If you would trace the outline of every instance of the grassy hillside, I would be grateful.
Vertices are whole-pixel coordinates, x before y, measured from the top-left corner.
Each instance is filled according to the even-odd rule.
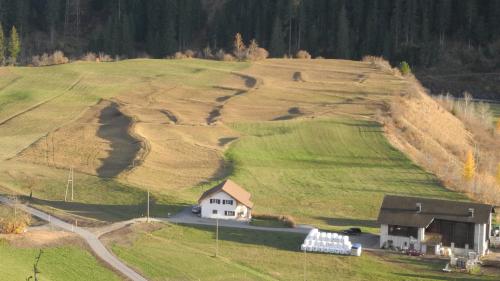
[[[461,195],[442,188],[434,176],[425,172],[416,166],[401,153],[390,146],[382,132],[382,128],[376,122],[354,120],[346,118],[333,118],[333,119],[259,123],[237,123],[232,126],[245,136],[233,145],[227,153],[228,158],[235,164],[233,179],[252,192],[256,212],[286,214],[296,217],[301,222],[311,223],[325,227],[332,225],[337,226],[349,226],[376,227],[375,221],[379,207],[385,194],[395,194],[453,199],[464,199]]]
[[[142,135],[132,135],[128,119],[134,118],[135,127],[155,125],[165,129],[165,122],[169,120],[162,112],[159,120],[141,120],[140,109],[134,108],[124,115],[125,104],[138,105],[140,101],[159,99],[165,94],[164,88],[179,88],[180,99],[189,99],[189,91],[196,93],[210,90],[233,71],[247,67],[246,63],[225,63],[197,60],[131,60],[114,63],[79,63],[39,68],[0,68],[0,191],[4,193],[18,192],[25,195],[34,194],[34,203],[40,207],[49,208],[60,216],[67,216],[59,210],[72,214],[82,220],[111,221],[140,216],[144,213],[146,190],[137,187],[154,186],[146,180],[163,175],[156,168],[165,169],[168,160],[160,159],[162,163],[153,165],[143,177],[140,169],[138,177],[129,173],[115,179],[102,178],[138,166],[140,155],[150,152],[152,138],[144,139],[138,151],[129,147],[137,144]],[[160,186],[153,195],[157,204],[153,208],[153,214],[163,216],[176,210],[187,201],[182,194],[159,194],[165,191]],[[75,167],[75,201],[70,203],[63,202],[69,167]],[[206,178],[216,170],[220,156],[216,153],[205,156],[212,161],[203,165],[198,180]],[[112,102],[120,104],[120,108],[111,108]],[[194,178],[192,174],[185,174],[184,179]],[[152,183],[168,182],[162,178]],[[144,93],[148,94],[149,99],[140,97]],[[198,164],[185,163],[189,168]],[[156,87],[158,91],[153,93],[151,89]],[[199,147],[194,143],[189,147]],[[180,151],[184,155],[190,151]],[[170,178],[180,178],[175,174]],[[136,98],[133,102],[129,97]]]
[[[134,60],[111,63],[81,63],[39,68],[0,68],[0,193],[33,194],[32,204],[69,220],[78,219],[79,224],[100,224],[144,215],[147,189],[153,194],[152,216],[164,216],[194,203],[203,191],[223,178],[230,177],[252,192],[256,212],[286,214],[297,217],[299,223],[307,223],[331,229],[359,226],[369,231],[376,231],[375,218],[383,196],[390,193],[464,200],[462,195],[445,190],[433,175],[426,173],[389,144],[381,127],[372,120],[397,94],[406,89],[407,82],[388,69],[372,63],[337,60],[282,60],[276,59],[252,64],[195,60]],[[197,280],[210,276],[215,280],[235,279],[244,280],[296,280],[302,273],[303,255],[295,251],[303,237],[236,231],[224,232],[220,260],[211,258],[212,232],[206,229],[171,226],[150,234],[124,233],[113,245],[113,250],[122,258],[157,281],[165,277]],[[443,278],[434,266],[398,256],[381,258],[371,255],[355,258],[311,254],[310,275],[316,280],[329,280],[333,273],[342,280],[353,276],[359,280],[418,280],[419,274],[427,274],[429,280]],[[69,167],[75,168],[75,201],[63,202]],[[10,255],[23,255],[25,249],[15,249]],[[86,259],[70,249],[63,248],[79,259]],[[65,271],[53,274],[65,277]]]
[[[96,280],[94,281],[122,280],[118,276],[108,269],[99,264],[95,258],[89,253],[77,247],[67,246],[54,247],[44,248],[39,264],[39,268],[40,272],[39,277],[39,281],[66,281],[68,280],[80,281]],[[39,252],[39,248],[20,248],[11,246],[6,242],[0,239],[0,280],[26,280],[26,278],[33,275],[33,266],[35,259]]]
[[[366,252],[360,257],[308,253],[306,256],[297,250],[305,237],[299,234],[260,232],[221,228],[219,235],[219,257],[214,257],[215,250],[214,229],[206,227],[191,227],[175,225],[168,225],[151,233],[143,231],[140,226],[134,226],[132,230],[124,230],[107,238],[114,252],[122,259],[141,271],[152,280],[303,280],[305,261],[307,280],[416,280],[496,280],[494,276],[465,276],[441,272],[442,263],[422,262],[416,258],[398,255],[377,256]]]
[[[119,220],[144,215],[145,189],[152,190],[155,202],[152,215],[164,216],[194,202],[203,190],[222,178],[231,176],[244,187],[252,191],[258,212],[292,214],[302,222],[328,227],[360,226],[371,228],[383,195],[389,193],[461,199],[460,195],[445,191],[435,178],[414,165],[387,143],[380,127],[372,121],[379,110],[406,86],[406,81],[395,75],[390,70],[368,62],[325,60],[269,60],[252,64],[195,60],[131,60],[113,63],[79,63],[39,68],[3,68],[0,83],[0,103],[4,108],[0,116],[0,176],[0,188],[4,193],[17,192],[34,197],[33,203],[65,217],[69,215],[91,223]],[[63,202],[69,167],[75,167],[75,202]]]

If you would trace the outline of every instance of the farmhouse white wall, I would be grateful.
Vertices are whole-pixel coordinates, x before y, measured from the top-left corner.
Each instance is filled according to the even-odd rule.
[[[251,215],[247,207],[241,204],[236,200],[225,192],[221,191],[211,195],[203,200],[200,204],[201,208],[201,216],[205,218],[220,219],[242,219],[238,214],[243,213],[243,219],[250,219]],[[222,204],[224,200],[233,200],[233,205]],[[220,200],[220,204],[214,203],[210,203],[210,199],[216,199]],[[226,216],[225,213],[226,211],[230,211],[234,212],[234,216]],[[217,214],[213,214],[213,210],[217,210]]]
[[[486,224],[477,224],[475,225],[474,234],[474,250],[476,250],[481,256],[486,254],[487,246],[488,248],[488,243],[487,239],[488,239],[486,232]]]

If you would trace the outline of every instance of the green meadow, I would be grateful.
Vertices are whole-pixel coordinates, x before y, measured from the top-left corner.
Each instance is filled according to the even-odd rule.
[[[305,236],[299,234],[260,232],[227,228],[220,228],[218,257],[215,257],[215,227],[200,227],[176,225],[162,225],[160,229],[152,232],[141,231],[139,226],[128,234],[117,234],[110,238],[109,246],[120,258],[140,271],[152,281],[169,280],[294,280],[365,280],[380,281],[403,280],[495,280],[495,276],[452,274],[454,273],[442,273],[443,262],[425,262],[417,258],[393,254],[380,255],[365,252],[361,257],[309,253],[305,254],[298,249]]]

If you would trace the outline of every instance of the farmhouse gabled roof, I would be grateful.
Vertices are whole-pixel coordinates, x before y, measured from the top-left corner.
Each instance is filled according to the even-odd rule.
[[[224,181],[218,185],[204,192],[198,201],[199,203],[203,200],[211,195],[221,191],[223,191],[235,199],[235,200],[248,207],[251,208],[253,207],[253,202],[250,201],[251,195],[249,192],[245,190],[230,179]]]
[[[431,224],[434,219],[480,224],[489,223],[490,214],[494,211],[494,207],[490,205],[477,203],[434,199],[414,197],[409,197],[386,195],[381,206],[378,218],[378,223],[385,224],[397,225],[415,227],[426,227]],[[417,211],[417,204],[421,205],[421,212]],[[473,209],[472,214],[469,209]]]

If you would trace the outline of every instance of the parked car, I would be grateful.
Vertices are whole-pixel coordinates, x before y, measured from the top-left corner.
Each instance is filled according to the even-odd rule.
[[[343,231],[342,233],[346,235],[360,235],[362,232],[360,228],[350,228],[348,229]]]
[[[194,205],[191,210],[193,214],[200,214],[201,212],[201,206],[197,205]]]

